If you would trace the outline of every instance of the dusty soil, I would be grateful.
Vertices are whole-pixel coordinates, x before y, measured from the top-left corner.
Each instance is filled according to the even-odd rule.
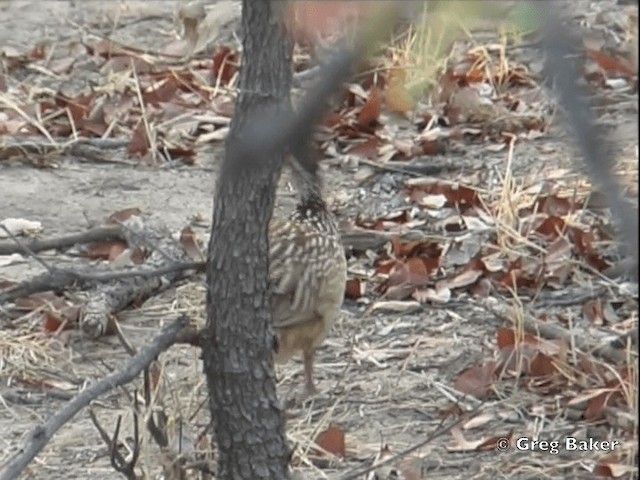
[[[371,460],[386,444],[396,453],[433,433],[451,404],[453,383],[462,370],[492,355],[496,329],[501,323],[470,298],[463,296],[439,307],[429,306],[398,313],[370,312],[370,307],[347,299],[343,316],[320,351],[316,369],[322,394],[310,401],[286,400],[290,441],[300,447],[301,470],[310,478],[333,478]],[[150,222],[166,225],[176,233],[196,215],[208,220],[221,146],[200,147],[195,166],[176,163],[147,167],[129,163],[98,163],[76,156],[57,157],[52,168],[38,168],[27,162],[0,162],[0,218],[18,217],[41,221],[46,237],[84,230],[115,211],[134,206],[141,208]],[[19,342],[4,349],[0,364],[0,460],[2,464],[18,451],[29,430],[61,407],[81,386],[116,368],[129,357],[115,337],[91,341],[74,331],[59,341],[35,333],[24,340],[33,351],[26,361]],[[106,31],[117,22],[126,23],[148,14],[155,17],[117,30],[116,37],[124,43],[148,49],[176,34],[173,16],[177,2],[35,2],[9,0],[0,4],[0,45],[28,49],[44,38],[65,44],[93,30]],[[563,452],[555,457],[543,452],[505,451],[452,452],[446,447],[455,442],[448,433],[414,453],[421,457],[422,478],[462,479],[477,478],[592,478],[589,472],[599,457],[597,452]],[[622,434],[611,427],[573,419],[565,412],[539,413],[540,398],[506,380],[480,411],[486,420],[464,434],[468,440],[503,436],[557,438],[567,436],[615,439]],[[188,455],[203,449],[199,437],[209,424],[198,350],[180,345],[161,356],[166,381],[164,403],[174,416],[172,446]],[[118,478],[109,463],[109,453],[85,410],[66,425],[31,465],[24,478],[43,479]],[[377,169],[364,182],[357,173],[364,165],[336,158],[323,164],[327,192],[341,221],[359,216],[374,218],[404,204],[401,187],[409,175]],[[197,280],[169,290],[120,316],[125,337],[136,347],[143,347],[161,327],[183,311],[202,316]],[[530,178],[561,167],[574,168],[573,154],[560,127],[554,126],[545,137],[516,145],[513,169],[515,178]],[[632,158],[637,150],[637,98],[630,95],[605,104],[600,120],[616,142],[618,155]],[[456,167],[442,178],[492,178],[477,172],[502,172],[506,154],[471,145],[437,160]],[[307,463],[310,441],[330,424],[337,425],[347,433],[347,461]],[[554,301],[590,293],[580,285],[571,285],[565,290],[534,301],[524,298],[529,312],[561,312],[575,321],[581,335],[591,330],[580,314],[581,305],[555,306]],[[92,405],[109,432],[117,415],[123,415],[123,429],[130,434],[132,387],[115,390]],[[283,399],[294,397],[301,384],[301,363],[292,363],[279,370],[279,393]],[[22,281],[43,270],[37,262],[26,260],[2,268],[1,277]],[[611,1],[594,2],[574,2],[576,18],[598,9],[621,13],[623,6]],[[144,447],[140,461],[151,478],[158,478],[158,451]],[[283,181],[278,209],[290,207],[292,194]],[[30,375],[36,386],[31,389],[13,379]],[[37,388],[37,381],[46,379],[50,388]],[[617,298],[618,292],[611,286],[608,295]],[[124,148],[116,154],[126,161]],[[466,406],[475,406],[479,403],[469,399]]]

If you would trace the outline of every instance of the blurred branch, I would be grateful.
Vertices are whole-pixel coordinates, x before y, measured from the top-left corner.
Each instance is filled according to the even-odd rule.
[[[600,187],[601,192],[605,195],[615,221],[618,226],[621,239],[626,248],[626,253],[630,258],[628,273],[636,282],[638,278],[638,251],[639,247],[638,210],[624,197],[622,187],[613,175],[614,153],[607,145],[607,140],[597,125],[595,114],[589,106],[586,91],[578,82],[580,74],[576,60],[570,57],[577,51],[570,35],[570,29],[561,23],[554,4],[550,3],[544,10],[543,25],[542,49],[545,59],[546,74],[553,79],[559,105],[563,108],[572,134],[587,166],[587,170],[592,182]]]
[[[336,92],[339,85],[348,80],[358,60],[374,52],[380,41],[385,40],[394,27],[400,12],[394,2],[384,2],[376,13],[371,17],[362,30],[355,48],[350,48],[346,45],[338,46],[335,52],[321,68],[317,83],[308,90],[302,103],[296,114],[292,115],[280,112],[275,107],[261,112],[248,121],[241,136],[246,135],[250,142],[237,142],[233,152],[228,152],[235,158],[260,158],[269,156],[288,147],[295,151],[302,147],[296,142],[309,138],[313,129],[328,106],[327,100]]]

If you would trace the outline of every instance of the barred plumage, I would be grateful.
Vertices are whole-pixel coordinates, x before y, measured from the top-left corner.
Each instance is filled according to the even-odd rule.
[[[343,300],[346,280],[346,260],[339,232],[333,218],[321,196],[320,184],[315,167],[303,166],[291,161],[293,177],[300,195],[300,200],[294,212],[287,218],[275,218],[271,221],[269,234],[270,242],[270,287],[272,320],[278,337],[277,362],[284,362],[297,352],[302,352],[304,364],[306,393],[311,394],[316,391],[313,376],[313,362],[315,349],[321,344],[338,317]]]

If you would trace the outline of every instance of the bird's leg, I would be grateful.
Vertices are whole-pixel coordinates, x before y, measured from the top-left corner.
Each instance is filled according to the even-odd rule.
[[[314,382],[313,375],[314,357],[315,353],[313,349],[303,351],[304,372],[305,380],[305,392],[307,396],[311,396],[317,394],[318,392]]]

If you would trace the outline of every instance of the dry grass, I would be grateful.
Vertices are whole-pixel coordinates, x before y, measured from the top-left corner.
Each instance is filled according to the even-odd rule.
[[[320,352],[317,365],[321,395],[303,403],[297,397],[301,390],[301,364],[293,361],[279,370],[279,394],[287,407],[287,431],[290,442],[297,447],[294,459],[297,468],[311,478],[329,478],[374,459],[386,444],[395,452],[411,446],[436,428],[444,411],[460,397],[450,386],[460,370],[477,359],[483,348],[477,340],[491,334],[478,309],[469,304],[454,311],[436,310],[416,316],[375,315],[360,317],[354,311],[346,312]],[[188,347],[176,347],[160,357],[159,368],[161,380],[149,411],[161,409],[168,414],[170,446],[190,458],[215,458],[215,453],[209,450],[206,428],[209,422],[206,393],[198,350]],[[542,398],[522,390],[510,379],[497,386],[496,397],[482,405],[480,411],[463,428],[465,438],[470,441],[515,431],[517,435],[544,439],[560,435],[585,435],[587,425],[535,409],[547,402]],[[418,452],[414,458],[430,472],[427,478],[486,478],[490,475],[521,475],[524,479],[544,475],[555,478],[568,468],[572,472],[587,459],[561,455],[550,458],[516,452],[501,454],[499,463],[492,453],[449,453],[448,448],[456,443],[447,437],[438,439]],[[183,311],[202,321],[203,308],[202,283],[194,282],[180,287],[176,293],[151,300],[142,309],[126,314],[122,324],[124,334],[132,344],[138,345],[154,331],[159,318],[168,319]],[[41,345],[34,344],[29,355],[24,349],[10,358],[15,367],[28,368],[34,378],[55,374],[85,380],[103,374],[105,367],[86,358],[87,351],[76,345],[72,362],[53,362]],[[132,413],[130,396],[135,395],[135,385],[99,401],[93,408],[109,433],[116,415],[122,415],[122,439],[131,434]],[[318,456],[314,441],[318,433],[331,425],[339,426],[347,435],[347,460]],[[86,469],[101,471],[108,460],[95,432],[81,415],[70,428],[83,436],[85,448],[94,452],[95,458],[83,460]],[[81,446],[62,431],[39,460],[51,474],[59,469],[55,460]],[[140,464],[150,476],[157,471],[159,458],[164,456],[144,432]],[[126,360],[115,340],[103,345],[84,345],[92,350],[93,357],[106,359],[111,366]],[[630,405],[637,401],[637,388],[630,384],[624,396]],[[624,458],[631,462],[637,444],[626,442]],[[470,398],[462,402],[468,408],[479,405]],[[566,370],[567,378],[577,378],[575,373]],[[588,460],[595,461],[598,456],[589,454]],[[637,370],[631,382],[637,382]]]

